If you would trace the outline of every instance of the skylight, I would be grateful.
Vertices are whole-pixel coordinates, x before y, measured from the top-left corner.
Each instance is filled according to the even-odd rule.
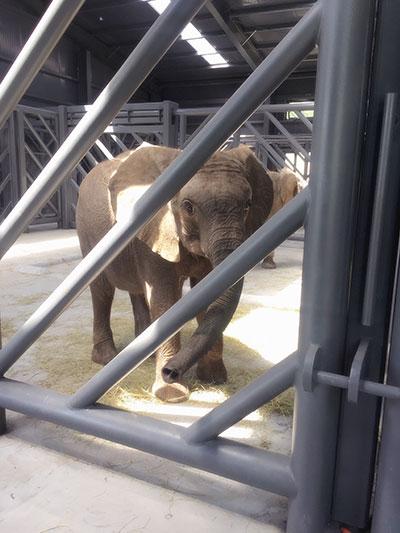
[[[187,42],[205,61],[214,68],[225,67],[229,66],[229,63],[218,53],[216,49],[207,39],[202,36],[201,32],[194,27],[192,23],[189,23],[184,29],[180,37]],[[170,3],[170,0],[152,0],[147,3],[159,14],[163,13]]]

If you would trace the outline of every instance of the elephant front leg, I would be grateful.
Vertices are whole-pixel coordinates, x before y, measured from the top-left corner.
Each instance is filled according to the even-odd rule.
[[[183,402],[189,398],[189,390],[185,384],[181,382],[176,382],[168,385],[162,378],[162,369],[168,362],[180,349],[180,335],[179,333],[161,346],[156,353],[156,374],[154,383],[152,387],[152,393],[157,397],[163,401],[173,403]]]
[[[221,335],[209,352],[200,359],[197,365],[196,373],[199,380],[209,383],[220,384],[227,382],[227,371],[223,359],[223,336]],[[199,325],[200,325],[205,315],[205,311],[196,316]],[[199,282],[194,278],[190,278],[190,284],[192,288]]]
[[[189,396],[189,390],[185,384],[180,380],[173,383],[166,383],[162,376],[162,369],[168,362],[172,358],[180,351],[180,334],[178,333],[163,344],[156,352],[156,371],[155,380],[152,387],[152,392],[156,397],[165,402],[176,403],[187,400]],[[146,283],[146,295],[150,311],[151,320],[154,321],[170,308],[177,301],[181,295],[181,283],[177,280],[172,281],[170,276],[167,283],[161,285],[157,283],[151,286]]]

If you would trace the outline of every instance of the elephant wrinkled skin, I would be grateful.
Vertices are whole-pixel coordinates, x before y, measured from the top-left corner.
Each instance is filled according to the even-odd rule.
[[[302,190],[307,186],[307,182],[302,178],[296,175],[287,168],[283,168],[281,171],[272,171],[268,170],[267,173],[272,181],[274,194],[273,202],[269,217],[271,217]],[[266,256],[262,263],[262,267],[268,269],[276,269],[276,264],[274,260],[274,251]]]
[[[181,297],[183,281],[189,277],[192,287],[223,260],[266,220],[272,207],[273,193],[272,182],[249,148],[241,146],[232,150],[215,153],[171,201],[160,210],[137,234],[130,243],[90,286],[94,315],[92,360],[100,364],[108,363],[117,354],[110,325],[110,314],[115,288],[128,291],[132,301],[136,336],[167,310]],[[124,152],[114,159],[97,165],[86,177],[81,185],[76,215],[78,232],[82,253],[86,256],[117,221],[127,217],[143,193],[181,152],[177,149],[164,147],[146,146],[133,151]],[[189,392],[182,379],[183,374],[197,362],[197,375],[202,381],[220,383],[226,381],[227,374],[222,357],[223,344],[222,335],[238,304],[243,280],[227,290],[198,317],[198,326],[187,346],[181,348],[179,333],[162,345],[156,354],[156,374],[152,392],[161,400],[173,402],[182,401],[188,398]]]

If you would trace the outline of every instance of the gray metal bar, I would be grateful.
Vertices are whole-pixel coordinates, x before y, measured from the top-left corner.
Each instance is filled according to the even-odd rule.
[[[322,15],[319,42],[319,51],[316,93],[316,112],[313,135],[313,160],[310,183],[311,200],[305,227],[305,238],[299,344],[301,362],[312,344],[320,347],[318,367],[330,372],[341,372],[346,338],[348,301],[354,239],[356,193],[360,170],[360,156],[363,139],[362,133],[366,114],[367,91],[375,0],[322,0]],[[294,499],[290,502],[287,529],[288,533],[320,533],[325,531],[330,520],[340,404],[340,391],[334,388],[318,386],[310,393],[303,389],[302,374],[300,370],[296,379],[295,426],[292,466],[298,490]]]
[[[205,442],[214,439],[224,431],[241,420],[250,413],[262,406],[293,385],[296,372],[298,368],[298,356],[296,352],[274,366],[264,374],[204,416],[199,419],[184,431],[184,438],[189,442],[194,443]]]
[[[297,140],[279,121],[273,114],[268,111],[264,114],[269,117],[270,120],[276,127],[290,142],[295,149],[303,155],[305,159],[309,159],[309,155],[305,149],[301,145]]]
[[[236,130],[243,122],[260,104],[281,82],[314,44],[319,26],[319,4],[317,4],[282,41],[221,109],[174,162],[162,174],[149,190],[145,192],[128,220],[116,224],[107,234],[39,308],[0,353],[0,373],[5,372],[57,317],[98,275],[123,249],[130,241],[141,226],[147,222],[158,210],[162,205],[170,200],[232,132]]]
[[[400,400],[400,387],[392,386],[387,384],[374,382],[367,380],[360,380],[360,386],[359,390],[368,394],[392,400]],[[349,381],[349,377],[342,375],[324,371],[318,371],[316,377],[318,383],[344,389],[348,389]]]
[[[377,172],[377,178],[374,199],[374,204],[369,247],[366,279],[363,305],[362,324],[366,326],[372,326],[374,323],[376,300],[378,298],[380,282],[381,258],[381,243],[384,238],[387,220],[384,216],[384,211],[386,208],[388,196],[392,194],[391,187],[391,179],[393,170],[391,160],[394,139],[397,134],[397,120],[398,94],[391,93],[386,96],[382,128],[379,158]]]
[[[83,4],[85,0],[53,0],[36,27],[23,48],[5,76],[0,85],[0,128],[3,126],[8,117],[15,107],[50,54],[53,49],[60,39],[78,11]]]
[[[286,112],[299,110],[301,111],[314,109],[314,104],[312,103],[307,104],[297,103],[291,104],[266,104],[261,106],[257,109],[256,113],[262,113],[266,111],[271,111],[272,113],[279,112]],[[204,107],[200,108],[183,108],[177,109],[176,113],[177,115],[194,116],[203,116],[217,113],[220,108],[218,107]]]
[[[224,32],[227,37],[235,47],[238,52],[251,68],[254,71],[258,65],[262,61],[258,52],[253,46],[248,50],[244,47],[242,43],[240,42],[239,37],[235,31],[232,23],[226,22],[219,11],[214,5],[212,1],[208,1],[206,4],[206,7],[214,19],[220,27]]]
[[[172,336],[189,320],[196,317],[200,311],[207,307],[224,291],[240,279],[251,269],[280,244],[292,233],[301,226],[305,218],[308,202],[308,191],[304,190],[272,217],[243,244],[238,248],[225,260],[150,326],[72,396],[70,405],[74,407],[85,407],[91,405],[96,401],[113,386],[153,353],[163,342]],[[3,359],[0,359],[0,372],[3,367]],[[273,380],[279,369],[271,374]]]
[[[381,443],[379,453],[372,526],[371,533],[397,533],[400,522],[400,457],[399,453],[400,447],[400,433],[399,429],[400,409],[400,402],[395,400],[385,400],[381,437]],[[391,341],[389,355],[389,362],[387,370],[387,383],[393,386],[400,387],[400,286],[399,253],[397,261],[397,284],[395,294],[395,302],[392,323]]]
[[[279,155],[277,151],[271,146],[269,142],[265,140],[253,125],[248,121],[245,123],[245,127],[249,130],[248,131],[254,135],[256,139],[274,159],[276,161],[278,161],[283,168],[286,164],[285,159]]]
[[[66,407],[67,397],[54,392],[11,380],[0,379],[0,404],[8,409],[51,422],[88,434],[137,449],[217,474],[262,489],[286,496],[292,495],[295,491],[293,480],[290,470],[288,457],[252,447],[222,438],[206,444],[197,446],[186,443],[182,436],[184,429],[174,424],[104,406],[96,406],[90,409],[80,410]]]
[[[300,119],[310,132],[314,131],[313,130],[313,125],[310,120],[306,117],[304,115],[301,110],[295,110],[294,112],[299,119]]]
[[[169,6],[166,10],[156,21],[117,73],[105,88],[87,113],[81,120],[37,178],[34,183],[13,210],[0,227],[0,258],[6,252],[36,213],[47,201],[51,197],[62,182],[73,170],[113,118],[121,107],[136,90],[178,37],[186,25],[204,4],[206,0],[178,0]]]

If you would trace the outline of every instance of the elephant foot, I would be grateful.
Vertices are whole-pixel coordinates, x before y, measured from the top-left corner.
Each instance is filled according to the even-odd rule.
[[[104,341],[93,346],[92,353],[92,361],[98,364],[105,365],[111,361],[118,353],[115,347],[114,343],[112,339],[108,339]]]
[[[262,268],[267,269],[276,269],[276,265],[272,257],[266,257],[263,261],[261,265]]]
[[[226,383],[227,379],[227,371],[222,359],[211,361],[200,361],[197,366],[196,372],[198,379],[204,382],[216,384],[221,384]]]
[[[189,396],[189,390],[184,384],[176,382],[171,384],[167,384],[161,379],[155,381],[152,387],[152,392],[156,397],[165,402],[172,403],[177,403],[182,402],[188,400]]]

